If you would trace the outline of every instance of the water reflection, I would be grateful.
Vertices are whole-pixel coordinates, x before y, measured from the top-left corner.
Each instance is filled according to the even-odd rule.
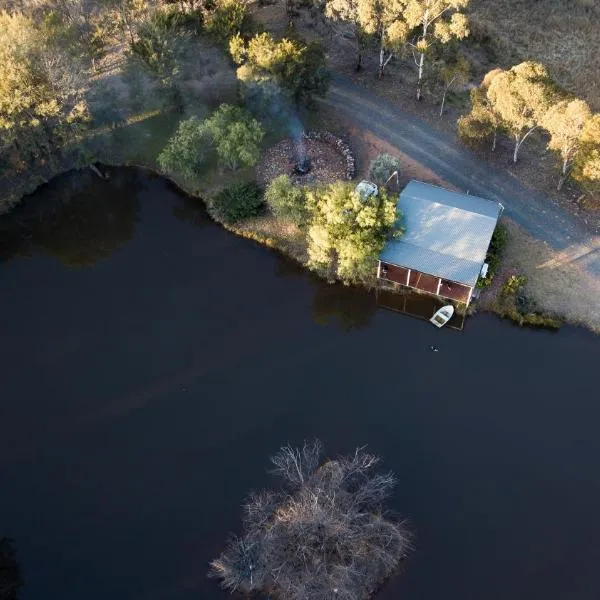
[[[0,538],[0,600],[17,600],[19,596],[19,591],[23,584],[20,566],[17,559],[15,546],[13,540],[9,538]]]
[[[0,260],[5,261],[15,257],[30,256],[38,251],[47,254],[69,267],[87,267],[110,255],[133,237],[139,209],[139,193],[142,188],[142,180],[136,170],[116,170],[110,173],[112,181],[104,183],[92,171],[84,171],[77,178],[67,175],[54,180],[37,191],[34,198],[27,198],[10,214],[0,218]]]

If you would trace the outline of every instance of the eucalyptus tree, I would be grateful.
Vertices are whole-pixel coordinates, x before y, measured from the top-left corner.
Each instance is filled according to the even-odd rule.
[[[579,141],[579,148],[574,161],[574,167],[573,174],[575,179],[585,187],[594,191],[600,194],[600,114],[594,114],[584,125]]]
[[[408,31],[415,32],[409,44],[413,51],[413,57],[418,71],[417,100],[421,100],[426,57],[431,46],[435,43],[447,43],[453,39],[461,40],[469,36],[468,21],[467,16],[462,12],[468,5],[471,0],[401,0],[404,6],[403,17]]]
[[[561,189],[569,175],[578,152],[583,131],[586,124],[592,116],[590,108],[585,101],[578,99],[564,99],[552,106],[543,117],[542,124],[549,134],[548,148],[558,153],[561,159],[561,176],[558,183],[558,190]]]
[[[502,73],[502,69],[494,69],[485,76],[480,86],[471,90],[470,94],[471,102],[471,108],[470,113],[459,118],[457,123],[459,136],[467,143],[479,143],[485,140],[491,139],[491,150],[495,152],[497,139],[497,135],[503,124],[502,119],[487,95],[487,91],[491,82],[498,74]]]
[[[487,90],[487,97],[502,121],[503,128],[513,137],[515,144],[513,154],[513,162],[517,163],[519,151],[525,141],[541,124],[547,112],[556,100],[556,88],[551,79],[547,70],[542,64],[531,61],[527,61],[513,67],[507,71],[501,71],[492,79]]]

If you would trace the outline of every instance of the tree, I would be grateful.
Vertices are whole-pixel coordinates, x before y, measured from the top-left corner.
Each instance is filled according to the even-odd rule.
[[[421,100],[423,79],[426,55],[433,43],[447,43],[453,39],[461,40],[469,36],[468,20],[465,14],[460,11],[468,6],[470,0],[400,0],[404,6],[403,17],[409,31],[417,30],[416,35],[410,43],[414,53],[413,58],[418,70],[417,100]]]
[[[487,91],[491,82],[498,74],[502,73],[502,69],[494,69],[485,76],[480,86],[472,90],[470,94],[471,100],[471,111],[468,115],[460,117],[457,122],[459,135],[464,142],[469,143],[478,143],[489,138],[492,138],[492,151],[495,151],[498,131],[502,125],[502,118],[495,109],[487,95]]]
[[[591,117],[591,112],[586,102],[578,99],[566,99],[560,101],[550,108],[543,117],[542,124],[550,135],[548,148],[558,153],[562,159],[561,174],[557,190],[561,189],[569,174],[578,151],[584,127]]]
[[[579,148],[574,161],[573,177],[589,190],[596,192],[600,191],[600,114],[594,114],[584,125],[579,142]]]
[[[383,185],[387,182],[394,172],[400,172],[401,164],[399,159],[387,153],[381,153],[371,161],[369,169],[369,176],[371,180],[380,185]]]
[[[396,203],[382,189],[377,196],[373,195],[365,198],[356,192],[353,184],[340,182],[307,192],[307,205],[310,215],[308,234],[308,242],[309,268],[337,277],[346,283],[370,282],[374,276],[376,262],[387,237],[393,233],[393,228],[397,224]]]
[[[296,104],[302,103],[310,105],[315,95],[324,96],[327,90],[329,81],[324,52],[319,45],[313,43],[306,45],[299,41],[285,38],[277,42],[269,33],[261,33],[245,42],[241,36],[235,36],[230,40],[229,49],[234,62],[241,66],[237,69],[237,77],[246,87],[271,83],[279,87],[290,101]]]
[[[440,109],[440,119],[443,115],[444,108],[447,94],[453,84],[463,85],[467,83],[468,81],[470,70],[470,63],[464,56],[459,55],[456,60],[449,63],[442,64],[441,69],[441,73],[444,84],[444,87]]]
[[[183,176],[188,179],[192,179],[198,175],[205,157],[205,151],[208,139],[206,130],[197,117],[191,117],[180,122],[177,131],[170,139],[159,155],[157,161],[160,167],[166,172]]]
[[[231,38],[242,31],[243,25],[247,17],[247,6],[242,0],[216,0],[212,9],[208,13],[206,19],[206,31],[222,42],[226,42]]]
[[[273,473],[283,481],[284,491],[278,492],[268,490],[251,494],[243,508],[243,536],[231,538],[223,553],[211,563],[210,575],[220,579],[223,588],[249,595],[266,595],[294,600],[330,600],[334,597],[340,600],[363,600],[371,595],[376,587],[392,574],[411,549],[411,537],[403,522],[394,521],[385,515],[384,504],[395,484],[393,473],[376,473],[380,459],[359,447],[353,455],[322,461],[322,443],[315,441],[298,448],[285,446],[271,458]]]
[[[265,134],[259,122],[242,109],[231,105],[223,104],[203,123],[203,129],[210,137],[220,159],[231,169],[236,169],[241,165],[252,167],[258,162],[260,151],[260,143]]]
[[[183,26],[177,15],[171,15],[165,12],[157,11],[138,27],[137,39],[130,44],[132,55],[140,61],[148,73],[158,81],[164,89],[173,89],[175,79],[177,78],[186,43],[189,38],[189,33]]]
[[[129,42],[132,46],[137,40],[139,27],[143,24],[146,18],[152,12],[149,0],[106,0],[116,13],[117,17],[117,23],[125,36],[129,38]]]
[[[14,162],[20,163],[23,168],[32,162],[52,159],[53,155],[80,134],[81,127],[89,118],[87,105],[83,93],[83,79],[75,63],[69,61],[57,50],[48,47],[40,32],[31,19],[17,13],[11,14],[0,11],[0,139],[5,153],[15,152],[17,157]]]
[[[268,206],[275,216],[286,219],[288,219],[298,226],[305,225],[307,218],[307,213],[305,203],[305,195],[303,189],[291,181],[288,175],[282,174],[271,181],[268,185],[265,192],[265,200]]]
[[[365,33],[376,37],[379,43],[379,54],[378,77],[383,78],[386,66],[393,56],[406,42],[410,30],[404,19],[404,0],[359,0],[358,11],[358,19]]]
[[[524,62],[512,68],[508,71],[501,71],[492,79],[487,90],[487,97],[491,103],[495,112],[500,116],[503,126],[515,140],[515,145],[513,155],[513,163],[518,161],[518,153],[522,145],[532,132],[539,127],[546,113],[554,101],[556,93],[554,85],[545,67],[539,63],[531,62]]]

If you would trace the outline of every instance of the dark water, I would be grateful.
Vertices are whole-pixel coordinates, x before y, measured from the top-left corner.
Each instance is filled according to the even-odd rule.
[[[15,537],[26,581],[24,600],[155,600],[222,599],[227,597],[206,574],[208,561],[218,553],[228,532],[237,529],[240,503],[248,490],[268,484],[267,456],[282,444],[319,436],[333,455],[367,443],[399,477],[392,507],[412,520],[418,546],[403,575],[382,592],[382,599],[588,600],[600,598],[600,396],[598,388],[600,340],[583,331],[567,328],[556,334],[518,329],[487,315],[471,319],[463,332],[437,331],[427,323],[378,309],[369,295],[324,285],[265,249],[232,236],[209,222],[195,203],[180,196],[164,182],[137,171],[114,171],[111,183],[103,183],[87,172],[62,178],[41,190],[1,224],[0,303],[0,534]]]

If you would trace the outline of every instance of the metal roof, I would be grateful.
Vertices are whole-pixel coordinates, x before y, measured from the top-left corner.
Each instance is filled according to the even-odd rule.
[[[400,195],[397,206],[403,218],[405,233],[401,239],[388,241],[380,256],[380,260],[474,287],[483,265],[491,238],[501,211],[501,205],[479,197],[452,192],[439,187],[411,180]]]

